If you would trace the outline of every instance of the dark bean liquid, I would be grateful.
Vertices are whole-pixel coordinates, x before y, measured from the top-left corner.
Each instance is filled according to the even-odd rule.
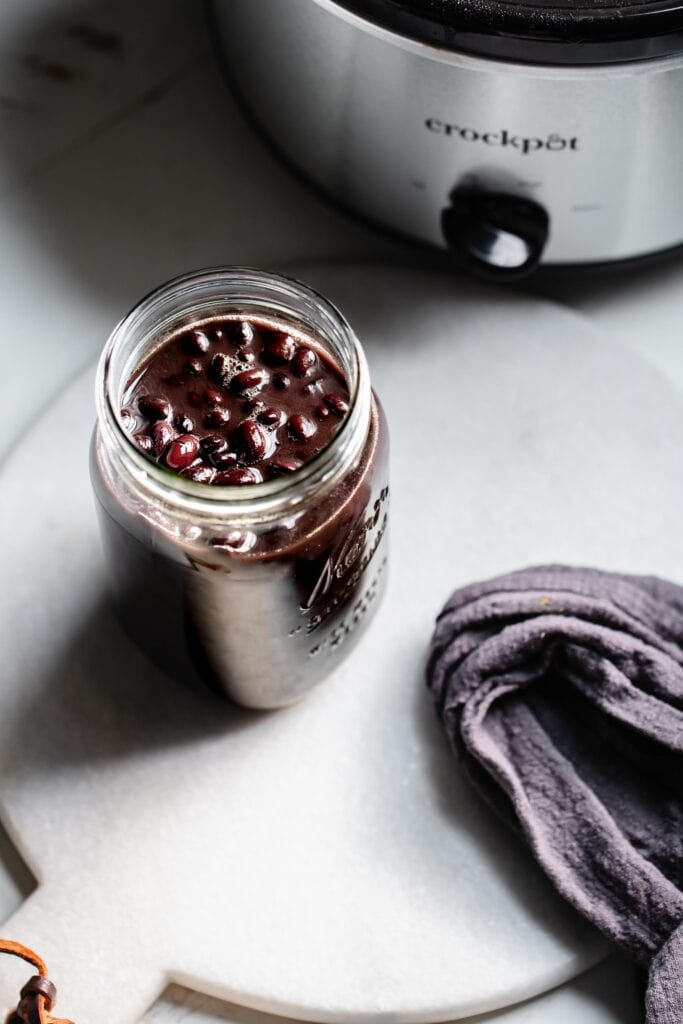
[[[122,415],[125,426],[140,450],[165,467],[195,481],[215,485],[248,485],[295,471],[326,447],[337,432],[349,408],[349,390],[340,370],[323,351],[268,323],[234,318],[214,320],[177,335],[158,347],[127,387]]]
[[[116,473],[97,433],[93,446],[92,473],[109,570],[120,618],[141,649],[183,682],[197,678],[240,703],[256,707],[276,707],[297,699],[336,667],[366,629],[384,589],[388,500],[388,451],[386,426],[380,404],[373,394],[367,435],[357,458],[340,477],[296,510],[263,528],[246,529],[226,520],[225,528],[206,535],[188,523],[167,522],[163,508],[145,505]],[[176,474],[215,486],[253,485],[296,470],[326,448],[343,425],[349,408],[349,389],[341,371],[315,341],[268,322],[227,316],[195,324],[161,343],[128,383],[121,416],[132,441],[149,457]]]

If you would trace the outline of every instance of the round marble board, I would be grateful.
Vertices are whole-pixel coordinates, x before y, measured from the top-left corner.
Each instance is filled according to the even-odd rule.
[[[127,641],[110,612],[87,471],[87,447],[93,419],[92,371],[80,378],[52,405],[4,467],[0,484],[2,686],[0,690],[1,815],[40,884],[3,930],[40,948],[68,996],[68,1015],[82,1024],[134,1024],[170,981],[237,1003],[315,1021],[437,1021],[482,1012],[531,996],[576,974],[603,955],[604,943],[554,893],[521,844],[480,803],[461,777],[433,715],[423,684],[424,660],[434,617],[453,586],[530,563],[561,561],[679,576],[683,565],[683,399],[658,371],[563,308],[455,279],[381,267],[314,268],[301,274],[341,306],[366,344],[374,379],[389,416],[393,447],[390,589],[373,628],[345,666],[298,706],[271,714],[231,712],[215,699],[170,685]],[[15,979],[0,986],[0,1005],[11,1005]]]

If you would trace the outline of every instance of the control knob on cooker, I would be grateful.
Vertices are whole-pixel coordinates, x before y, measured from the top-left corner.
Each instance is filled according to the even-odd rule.
[[[441,220],[443,234],[457,263],[464,268],[488,278],[511,279],[525,276],[537,267],[548,238],[550,218],[544,208],[534,201],[517,195],[459,187],[451,193],[449,206],[443,210]]]

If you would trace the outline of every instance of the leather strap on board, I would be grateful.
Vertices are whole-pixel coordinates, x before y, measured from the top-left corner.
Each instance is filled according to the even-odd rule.
[[[50,1012],[56,999],[56,988],[47,976],[47,968],[43,960],[29,948],[10,940],[0,939],[0,952],[19,957],[31,965],[38,972],[28,980],[21,990],[17,1008],[10,1013],[6,1020],[6,1024],[72,1024],[72,1022],[51,1016]]]

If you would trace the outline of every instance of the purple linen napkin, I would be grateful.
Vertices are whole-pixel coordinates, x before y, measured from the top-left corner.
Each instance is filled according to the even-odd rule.
[[[476,786],[499,813],[518,828],[559,893],[613,941],[650,970],[645,1012],[648,1024],[683,1024],[683,588],[653,577],[631,577],[588,569],[553,566],[527,569],[455,591],[438,618],[427,674],[429,688],[448,737]]]

